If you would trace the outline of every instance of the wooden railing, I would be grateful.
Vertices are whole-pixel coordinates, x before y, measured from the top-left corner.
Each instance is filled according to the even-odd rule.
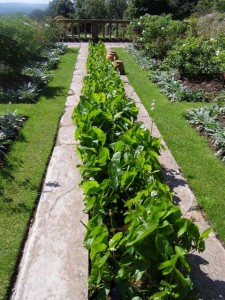
[[[113,20],[91,19],[93,20],[85,19],[58,19],[54,21],[60,26],[62,38],[64,40],[80,40],[84,39],[96,41],[100,39],[107,40],[118,40],[125,41],[130,40],[130,37],[127,28],[131,21],[119,20]]]

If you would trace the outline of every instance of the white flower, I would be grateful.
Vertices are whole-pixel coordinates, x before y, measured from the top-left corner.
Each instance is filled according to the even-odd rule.
[[[153,197],[158,195],[157,190],[156,192],[155,190],[151,192],[151,196]]]
[[[219,48],[216,52],[216,56],[218,56],[220,52]]]
[[[151,110],[152,112],[155,108],[155,99],[153,99],[152,102],[151,106]]]
[[[138,25],[141,25],[141,22],[138,22]]]

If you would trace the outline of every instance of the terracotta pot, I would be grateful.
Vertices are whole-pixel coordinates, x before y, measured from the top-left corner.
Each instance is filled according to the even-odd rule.
[[[115,61],[118,57],[116,51],[110,50],[107,52],[113,55],[114,55],[115,59]]]
[[[115,68],[116,69],[117,69],[120,74],[121,75],[125,75],[125,71],[123,62],[120,60],[116,60],[112,62],[114,63],[113,64]]]
[[[114,55],[110,53],[107,53],[106,56],[106,60],[114,61],[115,59]]]

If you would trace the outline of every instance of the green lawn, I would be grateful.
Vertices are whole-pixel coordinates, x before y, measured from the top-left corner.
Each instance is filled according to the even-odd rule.
[[[219,159],[215,157],[214,153],[208,146],[207,140],[196,133],[186,121],[183,115],[188,109],[206,105],[201,103],[173,103],[169,102],[166,96],[160,93],[159,89],[155,84],[151,83],[147,77],[148,72],[142,70],[136,63],[133,57],[128,54],[125,49],[116,49],[118,56],[124,63],[126,72],[130,82],[147,110],[154,120],[168,146],[176,160],[195,195],[200,206],[206,213],[211,224],[221,239],[225,242],[225,217],[225,165]],[[151,105],[154,98],[157,105],[152,116]]]
[[[19,137],[12,147],[7,156],[7,160],[4,168],[0,169],[0,272],[0,299],[6,299],[9,293],[20,255],[24,240],[28,231],[28,227],[36,208],[47,165],[53,148],[60,118],[63,112],[68,91],[71,81],[78,50],[76,49],[69,49],[66,54],[62,56],[57,69],[53,72],[54,78],[45,89],[36,104],[0,104],[0,114],[4,113],[8,108],[11,111],[17,110],[17,112],[28,117],[26,122]]]

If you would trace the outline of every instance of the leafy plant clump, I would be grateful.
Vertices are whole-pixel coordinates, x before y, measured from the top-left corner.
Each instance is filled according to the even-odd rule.
[[[184,40],[178,40],[175,45],[174,43],[173,50],[169,51],[166,62],[172,67],[177,69],[179,73],[182,78],[187,78],[190,80],[210,80],[214,79],[221,80],[223,73],[225,69],[224,50],[224,42],[222,39],[218,40],[204,40],[201,38],[192,37]]]
[[[192,110],[187,114],[185,116],[189,124],[190,124],[197,130],[202,134],[208,137],[211,143],[216,150],[215,155],[222,158],[222,161],[225,161],[225,126],[224,120],[225,110],[225,106],[216,105],[212,107],[202,107]]]
[[[12,112],[8,111],[5,114],[0,116],[0,166],[8,149],[11,144],[22,127],[25,120],[25,116],[18,115],[16,111]]]
[[[131,23],[130,28],[131,32],[134,37],[134,44],[138,49],[142,49],[144,53],[147,57],[154,58],[159,58],[161,59],[165,57],[168,50],[170,50],[173,45],[178,37],[182,37],[185,35],[187,28],[187,24],[183,22],[179,21],[172,20],[171,15],[164,15],[160,16],[152,15],[146,15],[137,19],[136,19]]]
[[[83,179],[81,185],[84,189],[86,210],[89,216],[84,244],[90,252],[91,266],[89,280],[89,294],[91,299],[109,299],[115,297],[122,299],[184,299],[194,287],[190,278],[190,268],[186,258],[187,254],[194,250],[203,251],[205,247],[204,238],[208,235],[209,229],[200,235],[197,226],[188,219],[182,217],[180,209],[172,203],[173,195],[166,184],[162,183],[162,175],[158,159],[160,148],[160,139],[152,137],[149,131],[143,123],[137,121],[137,107],[125,95],[123,83],[111,63],[105,61],[105,47],[101,43],[95,46],[91,44],[89,48],[89,56],[87,64],[88,73],[84,80],[83,94],[78,105],[74,111],[73,118],[77,125],[76,138],[79,142],[76,150],[83,162],[80,168]]]

